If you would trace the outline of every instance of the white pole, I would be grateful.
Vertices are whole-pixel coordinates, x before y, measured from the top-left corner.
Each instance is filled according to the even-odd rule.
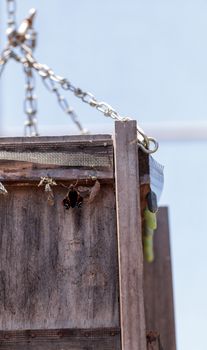
[[[141,125],[145,131],[147,135],[155,137],[159,142],[164,141],[207,141],[207,121],[176,121],[162,122],[158,122],[150,123],[144,123]]]

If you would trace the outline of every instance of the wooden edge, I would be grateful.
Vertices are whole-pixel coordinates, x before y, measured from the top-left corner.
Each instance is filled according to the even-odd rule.
[[[74,329],[40,330],[28,330],[5,332],[0,332],[0,349],[5,350],[27,350],[31,349],[38,350],[66,350],[70,349],[79,350],[87,349],[108,350],[121,350],[120,345],[120,330],[117,328],[110,328],[106,329]]]
[[[84,180],[96,177],[107,182],[111,182],[114,177],[113,171],[113,141],[111,135],[80,135],[76,136],[47,137],[5,138],[0,138],[0,181],[9,182],[33,182],[38,181],[41,177],[48,176],[63,181],[69,181]],[[34,159],[38,161],[35,164]]]
[[[176,350],[176,343],[175,324],[174,311],[173,290],[172,271],[171,260],[170,241],[169,222],[168,207],[160,207],[158,212],[157,221],[157,229],[154,234],[154,251],[155,259],[153,263],[149,263],[145,262],[144,267],[144,292],[145,304],[146,324],[147,330],[160,334],[160,340],[164,349],[171,350]]]
[[[4,342],[6,343],[18,341],[26,341],[31,338],[37,341],[42,340],[54,340],[72,337],[98,338],[103,337],[113,337],[120,334],[120,328],[107,328],[81,329],[75,328],[73,329],[37,329],[9,331],[0,331],[0,342]]]
[[[0,138],[0,181],[7,183],[12,183],[16,182],[23,183],[39,181],[40,177],[48,176],[63,181],[68,181],[85,180],[95,175],[100,180],[106,182],[112,182],[114,178],[114,172],[113,159],[114,151],[112,135],[77,135],[79,136],[41,137],[26,137]],[[143,153],[139,151],[139,158],[141,173],[144,179],[145,173],[149,174],[148,163],[148,159]],[[57,158],[60,153],[60,164],[63,163],[62,165],[44,164],[44,161],[47,161],[47,152],[53,153]],[[93,164],[86,166],[76,166],[73,159],[79,159],[79,153],[83,154],[84,162],[93,162],[90,158],[94,156],[94,163],[100,165],[90,166]],[[36,159],[35,152],[39,153],[41,162],[33,164],[30,158],[31,153],[31,159]],[[61,152],[65,153],[69,153],[68,158],[61,158]],[[27,162],[25,155],[29,154]],[[71,166],[65,164],[69,163],[71,158]],[[103,157],[103,163],[101,160]],[[50,156],[49,161],[51,162]]]
[[[27,137],[0,137],[0,144],[3,143],[30,143],[28,144],[35,143],[45,143],[52,142],[50,143],[57,142],[73,142],[71,143],[77,142],[75,143],[84,142],[100,142],[107,141],[112,143],[112,136],[108,134],[97,134],[95,135],[79,135],[51,136],[47,136]]]
[[[86,169],[67,168],[65,169],[58,168],[54,169],[46,168],[40,169],[25,169],[27,170],[21,169],[14,171],[4,172],[0,171],[0,181],[6,184],[22,183],[26,183],[39,182],[42,177],[49,177],[55,180],[60,181],[65,181],[71,182],[79,180],[79,182],[84,181],[89,181],[96,178],[102,182],[109,183],[113,183],[114,177],[113,169],[102,170]]]
[[[115,171],[116,193],[117,226],[118,244],[119,273],[120,295],[120,308],[121,328],[122,350],[146,350],[146,344],[145,319],[144,308],[143,285],[143,260],[141,230],[141,219],[140,200],[139,177],[138,154],[138,149],[136,141],[137,135],[137,128],[136,121],[120,122],[115,122]]]

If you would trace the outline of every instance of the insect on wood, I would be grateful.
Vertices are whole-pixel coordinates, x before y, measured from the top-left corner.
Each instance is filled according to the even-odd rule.
[[[70,207],[73,208],[78,207],[79,209],[82,205],[83,201],[84,198],[89,197],[86,201],[88,204],[93,202],[97,196],[100,190],[100,183],[97,179],[92,187],[87,187],[81,186],[77,187],[78,180],[75,185],[71,184],[68,188],[68,192],[66,196],[62,201],[63,205],[67,211]],[[66,187],[65,185],[62,186]]]
[[[69,190],[66,196],[63,200],[63,202],[62,202],[65,209],[69,210],[71,206],[72,209],[73,208],[77,207],[80,208],[82,204],[83,200],[83,198],[80,194],[79,190],[75,187],[77,186],[72,184],[69,186]]]

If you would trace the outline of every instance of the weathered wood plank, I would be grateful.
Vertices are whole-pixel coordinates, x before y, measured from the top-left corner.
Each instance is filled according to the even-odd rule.
[[[120,298],[121,331],[122,339],[122,350],[146,350],[145,320],[144,311],[143,288],[143,260],[141,236],[141,215],[140,208],[139,185],[138,150],[136,140],[137,136],[136,121],[125,122],[115,122],[115,169],[116,191],[117,224],[118,230],[118,246],[119,268]]]
[[[158,214],[158,227],[154,235],[154,246],[155,258],[154,262],[149,264],[145,262],[144,267],[144,294],[145,304],[146,326],[148,331],[153,331],[159,333],[163,348],[169,350],[176,350],[175,325],[174,317],[173,298],[172,276],[170,246],[169,229],[168,218],[168,209],[165,207],[160,207]]]
[[[0,330],[34,329],[119,327],[118,285],[116,227],[115,199],[113,186],[102,185],[100,193],[92,204],[83,204],[83,208],[75,208],[68,211],[63,208],[62,200],[66,194],[67,190],[60,188],[54,188],[55,200],[55,207],[47,206],[44,190],[40,188],[26,187],[11,187],[8,196],[0,198]]]
[[[40,177],[45,176],[53,177],[62,181],[88,180],[91,176],[95,176],[109,183],[114,178],[113,167],[113,143],[110,135],[85,135],[83,136],[48,137],[18,138],[0,138],[0,181],[11,182],[28,182],[39,181]]]
[[[57,181],[61,181],[76,182],[77,180],[86,184],[86,181],[90,182],[91,178],[95,176],[97,178],[101,181],[108,183],[112,183],[114,180],[114,174],[113,167],[109,168],[101,169],[96,169],[91,168],[87,169],[81,167],[77,168],[73,167],[63,167],[57,166],[36,164],[25,162],[4,161],[0,161],[0,181],[6,183],[22,183],[39,182],[41,177],[49,176]]]
[[[111,329],[107,328],[108,329],[67,329],[45,330],[36,330],[16,331],[4,332],[0,331],[0,349],[3,350],[47,350],[86,350],[84,349],[91,350],[95,349],[100,350],[120,350],[120,328]]]
[[[21,144],[22,143],[26,143],[30,144],[32,143],[37,144],[35,143],[66,142],[72,142],[72,143],[76,142],[77,144],[89,142],[98,142],[107,141],[112,143],[112,136],[108,134],[98,134],[92,135],[88,134],[90,135],[74,135],[54,136],[50,136],[20,137],[0,137],[0,144],[5,143],[17,143]]]
[[[39,181],[40,177],[48,176],[63,181],[76,181],[78,178],[81,182],[94,176],[107,183],[111,183],[114,179],[113,154],[113,143],[110,135],[85,135],[83,136],[43,137],[21,138],[23,137],[9,138],[0,138],[0,181],[7,183],[11,183],[16,182],[20,183],[35,182]],[[141,179],[145,179],[149,172],[148,158],[143,152],[139,152],[140,172]]]

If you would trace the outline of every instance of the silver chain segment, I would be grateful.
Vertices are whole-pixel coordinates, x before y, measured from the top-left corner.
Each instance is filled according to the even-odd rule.
[[[0,57],[0,79],[1,77],[1,76],[5,67],[6,63],[7,63],[11,56],[11,50],[9,48],[5,48],[7,49],[4,49]]]
[[[89,104],[90,106],[95,108],[106,116],[119,121],[125,122],[132,119],[128,117],[122,117],[115,109],[105,102],[99,102],[90,92],[86,92],[81,89],[76,87],[67,79],[55,74],[51,68],[44,64],[39,63],[32,54],[30,49],[24,45],[22,45],[22,48],[25,52],[25,58],[29,63],[38,73],[44,80],[50,81],[50,91],[51,89],[51,83],[58,83],[64,90],[68,90],[72,92],[75,96],[79,98],[85,103]],[[139,126],[137,129],[137,135],[139,146],[146,153],[150,154],[156,152],[159,146],[157,141],[152,137],[147,136]],[[153,149],[150,148],[150,144],[154,145]],[[66,102],[65,98],[63,101]]]
[[[14,0],[7,0],[7,7],[8,21],[7,19],[8,28],[15,28],[16,26],[16,1]]]
[[[38,136],[37,123],[36,117],[37,111],[37,98],[35,94],[34,95],[35,83],[35,79],[34,77],[32,68],[28,66],[24,66],[24,70],[26,79],[24,109],[24,111],[27,116],[27,121],[25,121],[24,136]]]
[[[62,89],[71,91],[74,95],[92,107],[95,108],[106,116],[119,121],[125,122],[132,119],[126,117],[122,117],[115,109],[105,102],[98,101],[90,92],[86,92],[75,86],[67,79],[54,73],[52,69],[46,65],[38,62],[33,55],[33,51],[35,44],[35,33],[32,27],[33,21],[35,14],[35,10],[30,11],[30,16],[23,21],[17,32],[14,28],[16,27],[15,16],[16,5],[15,0],[7,0],[8,16],[8,25],[9,29],[8,34],[9,43],[7,49],[5,50],[0,58],[0,78],[6,63],[10,57],[23,64],[25,72],[27,76],[27,81],[32,87],[33,79],[32,70],[36,70],[42,79],[47,89],[56,95],[59,105],[64,112],[69,115],[80,131],[85,135],[86,131],[81,125],[76,114],[69,105],[65,97],[60,92],[57,85],[59,84]],[[37,136],[36,115],[37,110],[34,96],[31,91],[27,88],[26,95],[25,106],[25,111],[28,116],[28,121],[26,127],[33,128],[33,131],[29,133],[31,134],[35,133]],[[140,148],[146,153],[150,154],[156,152],[159,146],[157,141],[153,138],[146,135],[142,129],[138,126],[137,131],[137,142]],[[13,49],[18,46],[21,50],[24,56],[19,56]]]
[[[24,136],[38,136],[37,121],[36,114],[37,116],[37,97],[34,92],[35,88],[35,80],[32,67],[29,65],[24,65],[23,67],[25,75],[26,81],[25,90],[24,111],[27,117],[27,119],[24,124]],[[36,14],[36,10],[32,9],[29,14],[28,18],[23,21],[19,28],[16,36],[20,43],[25,41],[28,47],[29,47],[32,53],[35,48],[36,44],[36,33],[33,28],[33,21]],[[16,45],[16,40],[14,40],[14,41]]]
[[[60,107],[63,111],[64,112],[70,116],[72,120],[76,125],[82,134],[87,134],[87,130],[83,128],[79,121],[77,116],[73,109],[69,106],[68,102],[65,97],[61,94],[58,88],[56,83],[47,76],[45,77],[42,76],[42,80],[45,86],[48,90],[56,95],[58,103]]]

